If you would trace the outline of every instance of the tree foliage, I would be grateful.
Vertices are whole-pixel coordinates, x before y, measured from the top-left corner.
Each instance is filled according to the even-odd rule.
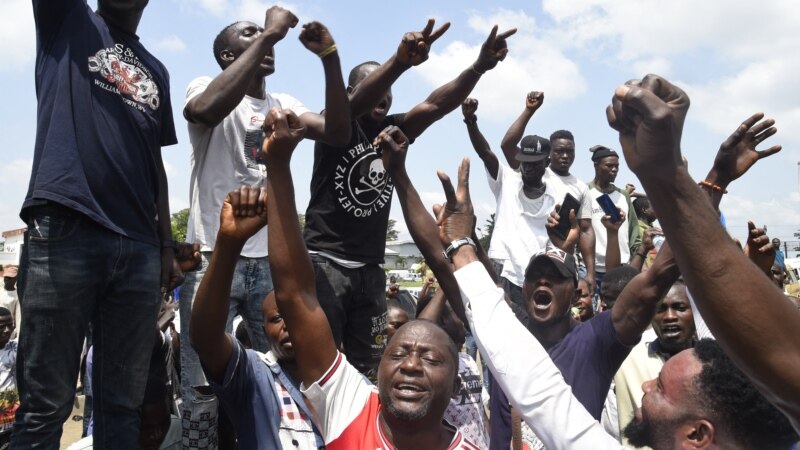
[[[188,207],[171,215],[171,225],[173,240],[177,242],[186,242],[187,228],[188,220],[190,211]]]

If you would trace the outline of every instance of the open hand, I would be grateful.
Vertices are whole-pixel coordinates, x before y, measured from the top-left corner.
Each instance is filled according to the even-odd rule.
[[[428,59],[431,45],[449,29],[451,22],[447,22],[435,31],[433,29],[436,20],[430,17],[425,27],[421,32],[409,32],[404,35],[398,48],[396,58],[399,63],[406,66],[417,66]]]
[[[765,113],[758,112],[745,120],[721,145],[715,158],[713,167],[708,179],[718,185],[725,186],[743,175],[759,160],[777,153],[783,148],[779,145],[775,145],[765,150],[758,151],[755,147],[763,141],[776,133],[777,129],[773,126],[775,122],[772,118],[761,121]]]

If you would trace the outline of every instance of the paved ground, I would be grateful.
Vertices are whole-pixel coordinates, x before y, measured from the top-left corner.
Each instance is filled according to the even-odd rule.
[[[83,418],[82,418],[84,403],[84,396],[82,395],[77,397],[71,414],[64,426],[60,449],[66,449],[71,444],[81,439],[83,423]]]

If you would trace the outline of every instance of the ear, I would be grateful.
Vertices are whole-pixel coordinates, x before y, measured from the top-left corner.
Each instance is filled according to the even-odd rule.
[[[220,59],[225,62],[229,64],[235,60],[235,55],[230,50],[226,49],[220,53]]]
[[[714,424],[705,419],[700,419],[688,424],[681,428],[681,438],[683,442],[682,448],[693,449],[703,449],[710,448],[715,442],[715,438],[716,430]]]
[[[347,94],[349,95],[353,93],[354,87],[350,85],[348,85],[346,89]]]

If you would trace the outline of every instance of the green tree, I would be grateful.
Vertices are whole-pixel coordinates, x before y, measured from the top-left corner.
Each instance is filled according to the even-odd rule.
[[[487,221],[483,228],[484,234],[483,232],[483,236],[479,240],[481,245],[484,249],[488,251],[489,245],[493,232],[495,224],[495,214],[493,213]]]
[[[396,220],[392,219],[389,219],[387,229],[386,237],[386,241],[394,241],[398,239],[398,232],[395,230]]]
[[[186,242],[187,227],[189,215],[189,208],[186,208],[171,215],[171,226],[173,239],[177,242]]]
[[[407,262],[407,260],[405,257],[401,256],[397,256],[395,260],[395,267],[398,268],[404,268]]]
[[[305,226],[305,215],[301,213],[298,213],[298,219],[301,231],[302,230],[304,230]]]

